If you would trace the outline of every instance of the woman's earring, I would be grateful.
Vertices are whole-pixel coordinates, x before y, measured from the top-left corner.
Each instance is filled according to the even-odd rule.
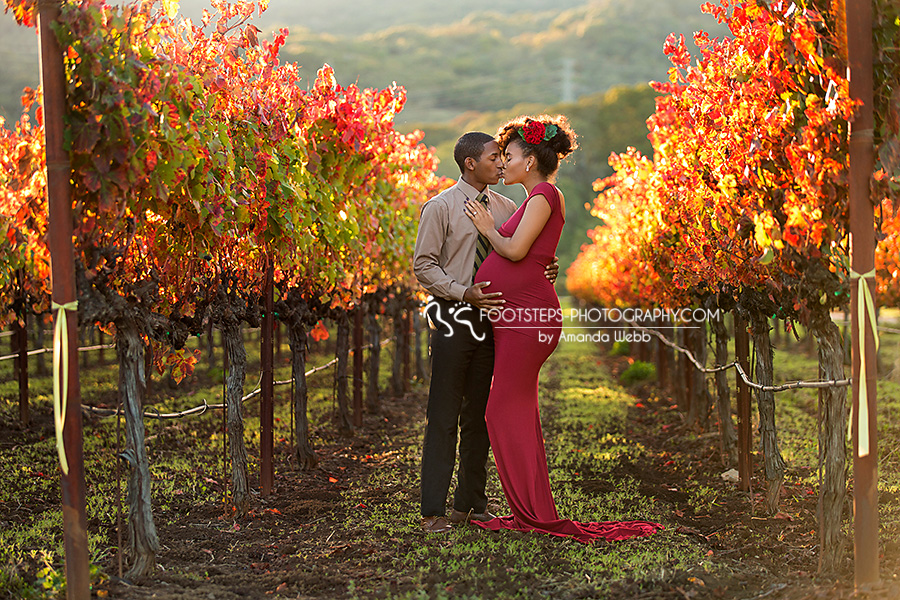
[[[530,171],[530,167],[531,165],[529,164],[527,165],[526,166],[526,171]]]

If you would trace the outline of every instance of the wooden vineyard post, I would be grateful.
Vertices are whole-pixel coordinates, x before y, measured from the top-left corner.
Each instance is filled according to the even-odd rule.
[[[352,342],[353,346],[353,423],[356,428],[362,427],[363,423],[363,316],[364,309],[362,304],[358,304],[354,310],[353,333],[353,338]]]
[[[336,378],[336,388],[339,428],[344,433],[351,433],[353,429],[353,420],[350,414],[350,393],[348,384],[349,374],[349,359],[351,340],[351,329],[350,316],[347,309],[341,309],[337,321],[336,349],[337,365],[335,374]]]
[[[414,356],[415,368],[414,366],[415,377],[419,382],[426,381],[428,376],[426,368],[426,362],[423,356],[422,341],[423,336],[427,339],[427,331],[423,326],[423,321],[420,307],[417,304],[412,312],[414,339],[413,337]]]
[[[657,384],[661,390],[665,389],[664,356],[662,350],[663,344],[655,335],[652,343],[655,350],[654,359],[657,375]],[[661,330],[658,319],[655,319],[651,325],[656,331],[661,333]]]
[[[105,366],[105,337],[102,330],[95,326],[95,330],[97,334],[97,345],[99,346],[97,352],[97,364],[100,366]]]
[[[379,378],[381,355],[381,327],[377,315],[377,310],[374,306],[367,312],[365,322],[367,341],[370,348],[367,354],[366,375],[366,405],[369,412],[374,414],[380,411],[379,384]]]
[[[16,335],[18,356],[16,360],[18,371],[19,395],[19,414],[21,423],[26,424],[30,423],[28,377],[28,339],[27,314],[25,307],[24,274],[22,269],[17,269],[17,286],[21,294],[21,305],[20,320],[16,320]]]
[[[262,496],[268,496],[272,491],[274,476],[273,459],[274,437],[273,427],[274,421],[274,382],[273,365],[274,303],[273,262],[270,256],[267,263],[263,294],[264,308],[264,314],[261,325],[261,362],[262,378],[261,382],[260,419],[261,434],[260,443],[260,491]]]
[[[694,392],[694,377],[693,372],[695,367],[686,354],[683,354],[682,369],[682,374],[685,392],[685,399],[684,404],[681,408],[683,414],[688,416],[695,401]],[[682,344],[684,348],[693,352],[694,348],[694,331],[690,325],[682,325],[681,330],[683,331]]]
[[[751,428],[751,397],[749,387],[740,375],[736,373],[737,393],[738,440],[738,457],[739,487],[740,491],[750,491],[750,479],[752,471],[751,444],[752,433]],[[734,317],[734,334],[736,359],[746,375],[750,373],[749,360],[749,338],[746,321],[735,312]]]
[[[16,360],[18,378],[19,396],[19,414],[21,423],[28,424],[30,420],[28,380],[28,336],[26,327],[17,322],[15,328],[16,329],[14,338],[18,343],[18,347]]]
[[[849,208],[850,230],[852,354],[852,429],[853,464],[855,582],[857,589],[878,582],[879,576],[877,473],[878,444],[877,437],[876,357],[874,289],[874,252],[875,244],[873,207],[870,197],[870,183],[874,162],[873,127],[873,87],[872,0],[846,0],[846,15],[850,97],[861,102],[855,118],[850,124],[849,157]]]
[[[645,362],[649,362],[649,354],[650,346],[649,342],[643,342],[643,332],[635,327],[635,335],[638,336],[641,341],[638,342],[638,346],[639,360]]]
[[[657,363],[659,387],[665,392],[669,392],[670,388],[671,370],[671,359],[672,357],[670,349],[662,340],[657,338]],[[662,319],[657,319],[656,325],[661,335],[668,339],[670,335],[666,332],[671,330]]]
[[[153,371],[153,356],[152,347],[148,344],[144,351],[144,366],[145,384],[144,397],[149,398],[151,391]]]
[[[64,459],[61,479],[66,579],[66,593],[69,600],[87,600],[90,596],[89,556],[88,552],[81,408],[79,383],[77,297],[75,270],[69,157],[64,148],[65,78],[62,52],[51,25],[60,18],[60,2],[52,0],[39,0],[38,7],[41,79],[45,130],[48,206],[48,242],[51,258],[52,303],[57,326],[66,325],[55,337],[54,346],[61,345],[63,336],[67,341],[67,352],[57,357],[64,367],[59,372],[54,364],[54,383],[63,390],[59,399],[66,408],[63,414],[61,463]],[[66,381],[61,381],[67,371]]]
[[[403,362],[403,392],[409,392],[411,388],[411,360],[410,355],[411,351],[412,331],[412,319],[410,309],[404,308],[402,313],[403,335],[402,340]]]
[[[281,324],[279,320],[275,320],[274,327],[274,339],[275,355],[275,359],[279,364],[282,363],[282,333]]]

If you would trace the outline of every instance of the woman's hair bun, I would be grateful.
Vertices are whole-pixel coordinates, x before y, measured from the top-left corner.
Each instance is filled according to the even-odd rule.
[[[554,124],[557,128],[557,133],[546,142],[559,156],[561,160],[570,154],[577,148],[576,135],[569,123],[567,118],[563,115],[558,115],[551,117],[544,115],[535,120],[541,120],[545,125]]]

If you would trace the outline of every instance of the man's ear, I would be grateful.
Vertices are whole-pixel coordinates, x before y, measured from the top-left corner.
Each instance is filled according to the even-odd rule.
[[[466,157],[464,162],[466,169],[470,171],[474,171],[476,164],[476,162],[474,158],[470,157]]]

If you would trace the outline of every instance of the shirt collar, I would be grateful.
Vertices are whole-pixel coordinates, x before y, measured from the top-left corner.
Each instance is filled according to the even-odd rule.
[[[467,198],[474,200],[481,192],[460,177],[458,181],[458,186],[461,191],[465,194]],[[484,192],[490,199],[490,190],[489,186],[485,186]]]

